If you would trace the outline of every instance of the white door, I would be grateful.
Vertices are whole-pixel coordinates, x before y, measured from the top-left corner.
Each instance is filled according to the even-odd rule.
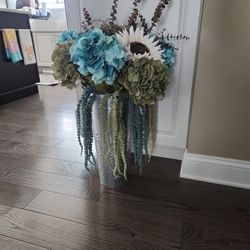
[[[157,139],[154,155],[169,158],[178,159],[182,159],[186,148],[188,129],[190,107],[192,88],[196,57],[196,50],[199,33],[200,20],[202,4],[202,0],[173,0],[167,12],[162,15],[163,17],[160,23],[160,28],[166,27],[169,33],[178,34],[183,34],[188,35],[191,39],[187,41],[175,42],[175,46],[179,48],[177,62],[172,77],[171,84],[168,88],[165,98],[159,104]],[[69,29],[81,31],[81,22],[83,18],[82,12],[83,6],[87,8],[93,19],[105,19],[109,17],[113,0],[65,0],[67,19]],[[121,23],[125,23],[131,10],[133,0],[119,0],[118,21]],[[145,1],[142,7],[142,12],[149,22],[153,12],[158,1]]]

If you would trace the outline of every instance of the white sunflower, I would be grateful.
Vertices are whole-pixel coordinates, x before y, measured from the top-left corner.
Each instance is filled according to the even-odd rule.
[[[144,35],[144,30],[139,28],[136,28],[136,30],[131,26],[128,33],[126,29],[116,34],[118,40],[126,49],[132,57],[133,59],[146,57],[147,58],[155,60],[161,60],[162,62],[162,58],[161,56],[163,52],[160,46],[157,41],[153,41],[156,39],[155,38],[154,36]]]

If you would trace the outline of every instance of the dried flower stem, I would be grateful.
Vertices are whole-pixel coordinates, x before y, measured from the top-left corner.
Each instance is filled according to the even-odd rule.
[[[170,34],[167,34],[166,38],[168,41],[173,40],[178,40],[176,41],[180,40],[178,41],[183,40],[188,40],[191,38],[185,35],[181,34],[174,35],[169,33]]]
[[[139,14],[138,6],[141,2],[143,0],[134,0],[133,3],[133,10],[130,16],[129,15],[128,24],[129,28],[130,26],[134,26],[135,28],[136,21]]]
[[[182,34],[177,34],[175,35],[171,33],[166,33],[167,29],[165,27],[160,33],[161,37],[167,40],[167,41],[178,40],[176,41],[188,40],[191,38],[186,35]]]
[[[146,20],[141,13],[139,13],[139,17],[141,24],[144,29],[144,33],[147,34],[149,32],[149,28],[148,24]]]
[[[84,23],[84,20],[82,24],[83,28],[91,28],[93,27],[92,20],[92,19],[89,13],[86,8],[83,8],[83,12],[85,21]]]
[[[160,1],[157,6],[154,12],[154,15],[151,20],[152,20],[152,25],[151,23],[150,31],[154,28],[159,21],[163,11],[170,2],[172,0],[160,0]]]
[[[117,13],[118,1],[120,0],[113,0],[113,5],[112,5],[110,17],[111,17],[110,20],[110,24],[113,25],[117,18]]]

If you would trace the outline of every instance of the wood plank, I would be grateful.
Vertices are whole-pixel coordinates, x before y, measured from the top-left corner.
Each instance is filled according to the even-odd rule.
[[[15,133],[19,133],[25,135],[35,135],[44,136],[57,137],[63,139],[71,139],[76,137],[76,132],[75,125],[69,125],[67,124],[63,125],[62,123],[56,124],[52,124],[47,122],[43,123],[45,124],[37,123],[34,125],[28,124],[30,125],[25,125],[19,124],[19,121],[18,121],[11,123],[0,121],[0,130],[3,131],[10,131]]]
[[[8,112],[6,115],[5,112],[7,111],[1,112],[1,108],[0,110],[0,116],[2,117],[1,124],[11,124],[21,126],[30,127],[30,128],[34,127],[38,128],[47,127],[62,129],[67,126],[74,128],[76,127],[75,124],[75,118],[74,111],[66,113],[62,113],[53,116],[53,112],[49,117],[47,113],[43,114],[33,114],[31,113],[27,114],[20,112],[21,113],[12,112]]]
[[[117,227],[116,232],[120,230],[120,234],[114,234],[114,232],[106,230],[105,226],[99,225],[94,225],[89,222],[82,224],[69,221],[44,215],[20,209],[0,205],[0,234],[35,245],[55,250],[72,250],[70,249],[79,250],[86,249],[90,250],[92,249],[115,250],[119,249],[124,250],[131,249],[133,238],[129,232],[125,232],[121,229]]]
[[[0,241],[1,249],[8,250],[48,250],[48,248],[45,248],[33,245],[14,239],[0,235]]]
[[[229,232],[225,231],[223,233],[215,227],[211,227],[206,225],[198,225],[195,221],[191,222],[187,222],[183,221],[182,240],[182,250],[201,250],[199,249],[206,250],[229,250],[233,249],[238,250],[245,250],[250,248],[250,236],[247,231],[246,234],[236,233],[233,234]]]
[[[51,146],[55,146],[61,143],[63,140],[56,137],[43,136],[35,135],[23,134],[19,133],[7,132],[1,132],[0,130],[0,144],[5,144],[9,142],[17,143],[21,143],[29,145],[34,145]]]
[[[206,250],[243,250],[250,249],[250,209],[249,190],[238,189],[186,180],[179,180],[180,162],[167,159],[153,157],[149,166],[139,175],[137,170],[131,170],[128,187],[118,190],[108,190],[100,186],[98,179],[94,178],[92,187],[89,181],[84,179],[86,175],[83,169],[78,147],[74,140],[76,132],[73,111],[75,107],[75,94],[62,88],[41,87],[40,97],[34,96],[0,107],[0,163],[0,201],[11,206],[28,207],[25,209],[11,208],[0,204],[0,249],[8,243],[1,234],[18,240],[17,245],[22,241],[50,249],[70,250],[75,249],[131,249]],[[38,196],[33,198],[31,190],[40,190],[44,190]]]
[[[98,199],[103,190],[103,187],[101,187],[97,178],[93,178],[92,183],[90,183],[89,179],[83,179],[52,174],[43,172],[39,172],[25,169],[21,169],[17,167],[10,166],[6,166],[6,167],[0,170],[0,182],[10,183],[12,184],[30,187],[32,188],[65,194],[81,198],[86,198]]]
[[[20,127],[20,125],[18,128],[18,125],[7,124],[4,122],[2,121],[4,120],[0,120],[0,129],[1,133],[6,133],[4,132],[11,133],[15,134],[18,130]],[[1,105],[0,107],[1,109]]]
[[[54,159],[50,159],[36,156],[21,154],[16,153],[12,152],[6,153],[1,153],[0,151],[0,168],[3,168],[7,166],[10,167],[18,167],[18,169],[25,169],[35,171],[45,172],[58,175],[81,178],[88,176],[88,171],[84,168],[83,163],[78,163]]]
[[[72,138],[74,139],[64,139],[59,143],[56,145],[56,148],[58,148],[66,150],[70,150],[79,151],[80,147],[78,141],[77,142],[76,138]]]
[[[68,103],[69,104],[57,103],[59,100],[58,96],[54,96],[49,99],[46,99],[45,104],[45,105],[35,99],[35,97],[32,101],[32,97],[29,97],[29,100],[23,99],[18,102],[18,107],[15,103],[9,104],[4,106],[4,110],[0,108],[0,115],[2,111],[4,114],[10,113],[8,114],[13,114],[14,117],[16,113],[31,114],[35,114],[41,118],[42,117],[46,115],[47,117],[51,117],[54,115],[56,115],[64,113],[64,114],[74,116],[74,110],[76,106],[75,102],[77,100],[73,100]],[[51,100],[52,98],[56,98],[57,102],[54,101],[56,100]],[[30,102],[32,102],[32,105],[29,105]],[[40,96],[41,98],[41,94],[40,92]]]
[[[233,208],[227,207],[227,209],[215,206],[217,205],[215,203],[213,207],[204,205],[201,203],[185,200],[187,199],[178,196],[177,194],[174,198],[170,191],[170,196],[163,201],[156,199],[135,195],[132,193],[128,194],[118,191],[109,190],[105,189],[100,198],[97,202],[110,203],[114,203],[116,207],[121,207],[134,209],[138,211],[138,212],[143,211],[148,212],[153,211],[157,214],[164,216],[171,216],[179,218],[187,221],[191,221],[195,218],[197,222],[207,224],[211,223],[212,224],[217,223],[217,227],[224,229],[226,224],[228,229],[228,230],[246,232],[250,232],[250,220],[249,209],[241,210],[237,208]],[[237,228],[235,227],[236,223],[239,227]]]
[[[15,153],[21,154],[35,156],[53,159],[69,161],[78,163],[82,163],[83,161],[83,156],[80,155],[81,152],[80,149],[75,151],[73,150],[63,150],[63,149],[50,146],[39,145],[33,144],[33,145],[21,142],[9,141],[7,141],[1,144],[0,145],[0,152],[3,153],[12,153],[17,152]]]
[[[87,222],[105,226],[107,231],[113,231],[115,236],[119,231],[131,234],[135,240],[147,242],[156,246],[166,249],[177,249],[180,245],[180,234],[182,223],[177,217],[164,216],[149,212],[142,211],[138,212],[137,210],[126,207],[117,207],[115,202],[111,203],[100,203],[95,201],[78,199],[76,198],[49,192],[41,192],[25,209],[45,214],[70,220],[76,222],[84,224]]]
[[[40,190],[28,187],[6,183],[0,182],[0,204],[21,208],[23,208],[28,205],[31,200],[32,200],[39,194]]]
[[[163,203],[165,202],[174,202],[183,204],[188,207],[192,208],[192,206],[204,207],[219,211],[225,210],[228,212],[242,214],[250,216],[250,200],[245,198],[249,195],[249,190],[239,189],[206,183],[181,179],[179,177],[179,172],[180,167],[168,166],[166,162],[172,162],[165,158],[166,165],[163,164],[157,168],[157,158],[152,158],[152,166],[143,171],[141,177],[137,174],[133,174],[129,176],[129,186],[118,191],[124,194],[132,195],[141,198],[148,198],[155,201]],[[115,192],[110,191],[111,195],[115,195]],[[162,162],[161,158],[158,162]],[[127,197],[124,195],[120,197]],[[211,201],[211,203],[207,201]]]
[[[216,229],[221,232],[222,235],[229,232],[237,238],[237,234],[250,234],[250,210],[249,199],[246,198],[249,192],[248,190],[233,189],[214,185],[209,185],[202,183],[197,183],[182,181],[178,184],[170,181],[167,178],[164,185],[160,177],[158,182],[151,182],[149,177],[148,181],[137,181],[137,186],[131,185],[130,184],[126,188],[119,190],[104,190],[98,202],[108,203],[112,203],[117,207],[132,208],[138,211],[154,211],[154,213],[164,216],[172,216],[183,220],[188,223],[192,223],[194,220],[201,225],[206,225]],[[196,191],[189,192],[194,188]],[[211,199],[213,202],[209,203]],[[144,187],[144,193],[142,190]]]
[[[137,213],[154,211],[154,214],[173,218],[177,218],[185,222],[185,226],[193,225],[195,232],[182,232],[183,236],[182,243],[186,242],[183,250],[204,249],[208,250],[227,249],[248,249],[250,246],[250,210],[248,205],[245,204],[249,201],[243,201],[241,205],[239,201],[244,199],[241,193],[242,189],[237,192],[231,192],[230,201],[235,204],[226,205],[230,200],[225,200],[227,192],[221,192],[221,195],[217,195],[218,202],[210,202],[213,198],[209,196],[214,194],[210,191],[209,195],[204,192],[206,189],[199,188],[202,184],[196,186],[197,192],[202,191],[199,200],[193,199],[190,192],[188,199],[185,195],[179,195],[180,189],[185,194],[188,190],[188,185],[183,185],[183,191],[181,186],[170,188],[168,194],[164,192],[166,196],[164,200],[158,198],[149,197],[147,188],[144,194],[135,195],[132,189],[129,193],[124,193],[123,190],[116,191],[110,190],[105,190],[98,201],[107,204],[111,203],[117,208],[127,208],[136,210]],[[150,182],[143,184],[138,183],[141,187],[152,186]],[[244,189],[245,197],[247,197],[248,191]],[[207,191],[213,189],[212,185]],[[236,198],[237,194],[238,193],[239,198]],[[222,205],[223,201],[226,204]],[[224,247],[224,244],[229,245]],[[159,191],[161,186],[159,184]]]
[[[76,99],[74,91],[70,91],[60,86],[53,87],[49,87],[39,86],[39,96],[30,96],[29,98],[25,98],[15,102],[3,106],[5,107],[0,107],[0,115],[2,111],[8,113],[13,112],[13,117],[15,117],[14,113],[21,113],[25,115],[28,114],[33,114],[37,116],[33,116],[34,120],[41,120],[42,116],[46,115],[46,116],[50,117],[54,116],[56,119],[62,113],[69,115],[74,116],[74,109],[76,106]],[[74,122],[74,117],[71,121]]]
[[[52,107],[50,106],[45,109],[43,109],[37,105],[38,106],[35,105],[31,106],[28,110],[24,109],[25,105],[27,108],[27,104],[24,105],[19,105],[14,107],[16,108],[11,108],[11,109],[7,107],[3,109],[0,109],[0,115],[3,119],[5,122],[14,123],[18,120],[23,124],[27,124],[32,123],[32,125],[35,124],[35,121],[44,122],[46,121],[53,124],[55,123],[59,124],[60,122],[64,124],[75,124],[75,119],[74,121],[75,116],[74,111],[74,106],[69,107],[68,109],[64,109],[57,107]]]

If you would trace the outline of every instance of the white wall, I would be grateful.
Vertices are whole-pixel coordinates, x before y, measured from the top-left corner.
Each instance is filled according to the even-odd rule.
[[[52,13],[52,15],[50,19],[51,20],[65,20],[66,22],[66,17],[65,8],[56,8],[54,9],[48,8]]]
[[[0,0],[0,8],[6,8],[7,7],[6,0]]]
[[[100,19],[104,20],[110,17],[110,13],[113,0],[102,0],[101,2],[96,0],[81,0],[81,7],[86,7],[89,12],[94,19]],[[160,22],[159,29],[163,27],[167,27],[170,32],[176,32],[178,29],[178,24],[180,1],[178,0],[168,8],[172,9],[168,13],[165,9]],[[118,22],[121,24],[126,24],[128,17],[132,10],[132,4],[133,0],[120,0],[118,4]],[[158,2],[159,1],[144,0],[140,8],[141,11],[146,18],[149,23],[153,14],[154,10]]]
[[[195,83],[194,95],[188,147],[188,152],[207,155],[250,161],[250,114],[249,110],[250,104],[250,73],[249,69],[250,63],[250,0],[241,0],[240,4],[234,0],[206,0],[204,6],[203,18],[197,71],[197,75]]]
[[[204,5],[198,61],[197,72],[195,83],[193,103],[188,146],[188,151],[185,155],[182,165],[181,176],[186,178],[221,184],[246,188],[250,189],[250,114],[249,110],[250,104],[250,73],[249,69],[250,61],[250,17],[249,13],[250,7],[250,0],[205,0]]]
[[[8,8],[12,9],[16,9],[16,0],[7,0]]]

